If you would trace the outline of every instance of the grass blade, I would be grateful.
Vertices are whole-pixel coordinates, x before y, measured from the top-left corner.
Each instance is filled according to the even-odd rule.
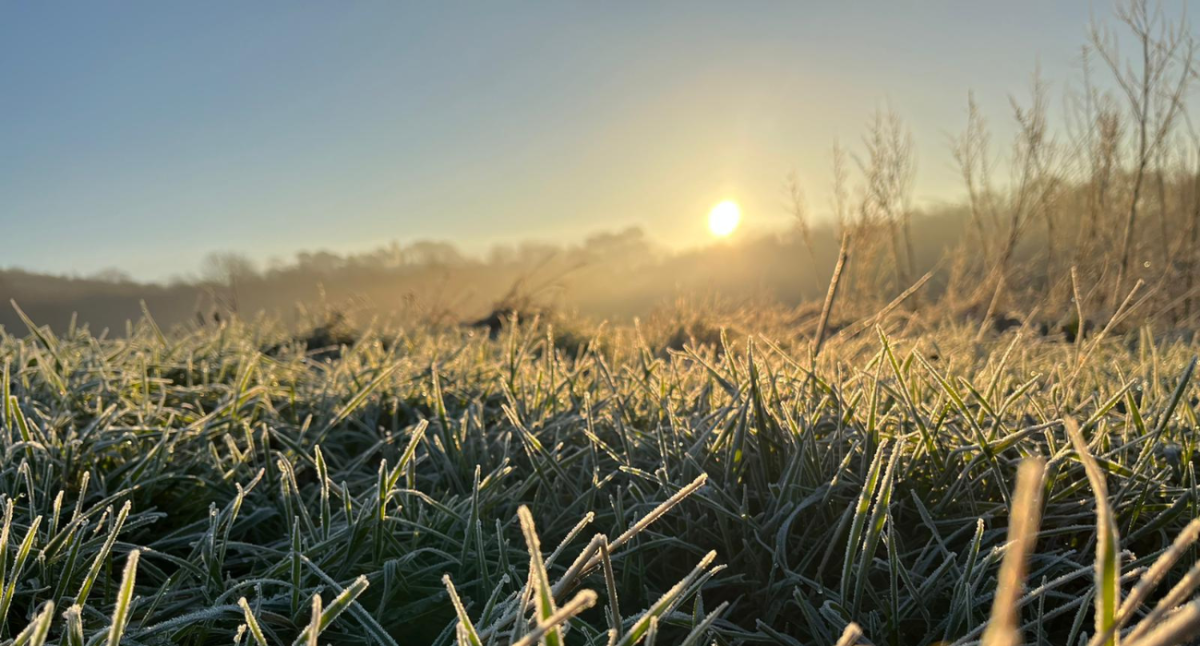
[[[137,549],[128,554],[125,568],[119,588],[111,625],[109,630],[107,642],[108,646],[119,646],[124,633],[131,609],[140,553]]]
[[[1119,535],[1109,502],[1105,475],[1091,453],[1076,421],[1067,417],[1064,421],[1068,436],[1084,468],[1096,501],[1096,529],[1097,533],[1095,567],[1095,636],[1088,642],[1092,646],[1115,646],[1117,639],[1117,611],[1120,604],[1120,590]]]
[[[1008,546],[999,572],[996,596],[993,601],[991,616],[982,638],[982,646],[1015,646],[1022,643],[1019,628],[1019,602],[1026,577],[1027,564],[1036,542],[1040,520],[1045,463],[1039,458],[1030,458],[1023,461],[1019,467],[1008,533]]]

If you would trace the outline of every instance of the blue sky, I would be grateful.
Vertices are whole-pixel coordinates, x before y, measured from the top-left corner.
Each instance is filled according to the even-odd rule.
[[[593,232],[640,224],[661,243],[680,246],[704,243],[706,211],[722,198],[740,201],[748,228],[769,228],[783,223],[782,184],[795,169],[816,212],[825,211],[831,145],[836,137],[853,147],[872,111],[886,101],[909,122],[917,139],[920,199],[953,198],[958,191],[945,141],[965,123],[965,93],[972,88],[1001,136],[1009,120],[1008,95],[1024,96],[1038,60],[1056,95],[1077,76],[1078,53],[1090,15],[1107,16],[1110,5],[1079,0],[1052,2],[879,1],[865,2],[729,3],[725,2],[595,3],[202,2],[7,3],[0,13],[0,265],[79,274],[114,266],[151,279],[192,272],[207,252],[234,249],[261,261],[306,249],[363,250],[392,240],[447,239],[479,251],[494,242],[577,240]]]

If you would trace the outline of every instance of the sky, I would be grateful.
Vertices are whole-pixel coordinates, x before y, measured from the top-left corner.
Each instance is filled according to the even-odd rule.
[[[0,266],[78,275],[114,266],[146,280],[194,272],[210,251],[237,251],[263,263],[304,250],[363,251],[394,240],[443,239],[480,252],[493,243],[577,241],[593,233],[638,225],[663,245],[682,247],[707,243],[707,210],[724,199],[740,202],[746,230],[766,230],[786,224],[783,182],[794,171],[817,214],[828,211],[831,147],[837,139],[854,150],[873,111],[886,104],[902,116],[914,132],[918,161],[917,199],[953,200],[960,192],[946,142],[965,125],[966,95],[972,89],[1000,137],[1010,119],[1009,95],[1024,97],[1037,64],[1056,93],[1077,77],[1079,52],[1090,16],[1107,17],[1112,6],[1087,0],[987,2],[884,0],[848,2],[275,2],[122,2],[11,2],[0,5]]]

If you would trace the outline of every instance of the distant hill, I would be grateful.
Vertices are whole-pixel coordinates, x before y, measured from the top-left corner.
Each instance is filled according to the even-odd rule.
[[[813,254],[797,230],[668,254],[637,229],[595,235],[578,244],[559,246],[535,243],[494,248],[484,257],[469,257],[447,242],[419,242],[404,246],[394,244],[366,253],[343,256],[325,252],[299,253],[293,262],[263,270],[239,255],[214,255],[205,264],[201,278],[164,285],[138,282],[116,273],[84,278],[46,275],[16,269],[0,270],[0,324],[11,330],[24,328],[8,301],[12,298],[35,321],[63,331],[73,319],[97,333],[123,334],[127,322],[142,317],[142,301],[162,327],[211,321],[236,313],[247,318],[264,312],[291,322],[324,310],[341,311],[363,322],[372,317],[416,317],[452,322],[482,315],[499,299],[516,292],[541,305],[568,309],[596,318],[623,318],[645,314],[676,297],[701,294],[737,298],[756,296],[793,304],[822,296],[837,252],[837,235],[828,225],[810,232]],[[962,230],[961,210],[948,209],[917,219],[920,268],[930,268],[952,248]]]

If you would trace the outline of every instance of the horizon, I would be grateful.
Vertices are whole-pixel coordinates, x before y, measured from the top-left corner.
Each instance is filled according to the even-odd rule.
[[[1088,21],[1111,13],[1108,4],[1081,2],[970,7],[948,2],[789,7],[747,15],[717,4],[623,8],[517,6],[501,9],[269,4],[196,8],[136,2],[112,8],[21,5],[0,28],[0,82],[8,89],[0,140],[9,152],[0,162],[1,225],[8,232],[5,265],[34,272],[85,276],[114,267],[141,281],[161,282],[196,271],[209,252],[242,252],[261,266],[307,249],[356,254],[392,241],[446,240],[471,253],[528,240],[565,244],[635,225],[674,251],[711,243],[705,224],[710,208],[727,199],[741,205],[743,235],[777,230],[791,220],[784,207],[783,185],[793,171],[817,220],[829,211],[830,151],[835,139],[854,151],[873,110],[889,105],[913,132],[917,162],[915,201],[923,205],[958,200],[962,193],[946,140],[966,124],[966,92],[973,90],[999,141],[1011,130],[1008,96],[1024,97],[1035,66],[1059,92],[1073,81]]]

